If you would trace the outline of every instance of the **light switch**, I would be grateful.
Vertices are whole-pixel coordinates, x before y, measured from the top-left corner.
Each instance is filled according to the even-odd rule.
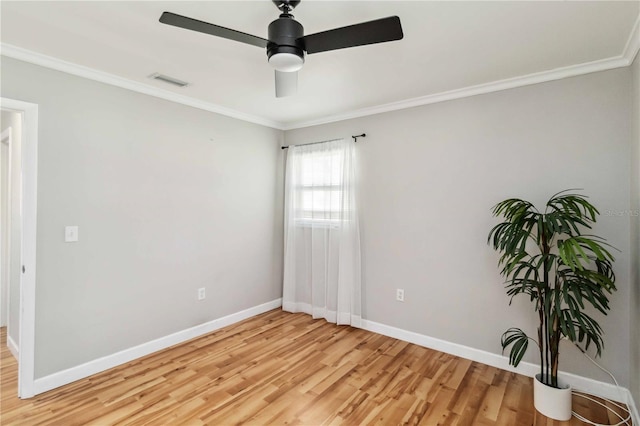
[[[77,242],[78,240],[78,226],[66,226],[65,229],[65,242]]]

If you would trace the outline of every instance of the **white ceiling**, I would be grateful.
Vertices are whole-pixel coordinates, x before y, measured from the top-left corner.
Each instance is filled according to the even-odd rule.
[[[294,11],[295,18],[304,25],[306,34],[393,15],[400,16],[405,37],[400,41],[309,55],[300,73],[298,95],[275,99],[273,75],[264,51],[256,47],[161,24],[157,21],[164,10],[265,37],[268,24],[279,15],[271,1],[236,1],[163,2],[151,1],[1,2],[1,39],[2,43],[98,70],[150,86],[154,86],[250,117],[257,117],[276,123],[276,127],[289,128],[329,116],[340,117],[355,111],[504,80],[622,56],[624,51],[638,34],[632,32],[637,23],[640,1],[548,2],[315,1],[305,0]],[[189,87],[180,89],[146,78],[155,71],[192,83]]]

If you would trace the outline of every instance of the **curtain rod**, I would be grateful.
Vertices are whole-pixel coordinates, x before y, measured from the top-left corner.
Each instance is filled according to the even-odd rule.
[[[301,144],[298,146],[303,146],[316,144],[330,142],[336,140],[340,140],[338,139],[333,139],[331,140],[323,141],[305,144]],[[359,135],[350,136],[354,139],[354,142],[357,142],[357,138],[363,137],[363,138],[367,136],[365,135],[367,134],[363,133]],[[282,146],[281,149],[285,149],[289,148],[288,144],[287,146]]]

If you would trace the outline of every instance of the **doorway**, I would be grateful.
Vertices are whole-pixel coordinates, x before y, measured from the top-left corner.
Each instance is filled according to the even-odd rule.
[[[27,398],[34,396],[36,392],[34,385],[35,335],[35,301],[37,165],[38,105],[6,98],[0,98],[2,138],[0,165],[0,190],[2,194],[0,205],[0,247],[3,255],[0,264],[0,277],[7,277],[6,295],[0,291],[0,319],[7,319],[7,342],[11,351],[18,360],[18,397]]]
[[[2,110],[0,120],[2,129],[0,151],[0,287],[0,320],[3,326],[7,326],[7,345],[14,358],[19,359],[19,299],[21,244],[20,196],[21,180],[21,165],[20,158],[22,126],[22,113]]]

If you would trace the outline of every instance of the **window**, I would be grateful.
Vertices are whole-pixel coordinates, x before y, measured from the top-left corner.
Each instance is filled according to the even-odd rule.
[[[297,189],[299,196],[296,218],[304,222],[314,222],[318,223],[336,221],[341,218],[343,189],[343,164],[341,152],[337,150],[306,153],[302,155],[300,163],[300,182]]]
[[[292,312],[307,312],[315,318],[322,317],[333,323],[359,325],[361,320],[361,285],[359,229],[355,199],[355,148],[353,140],[340,140],[290,147],[287,155],[285,185],[285,231],[283,284],[283,309]]]
[[[351,160],[352,155],[350,141],[340,140],[330,142],[297,147],[289,154],[287,168],[288,192],[290,210],[297,225],[337,225],[342,221],[349,221],[349,215],[351,210],[350,195],[350,185],[352,181],[349,166],[353,165]]]

